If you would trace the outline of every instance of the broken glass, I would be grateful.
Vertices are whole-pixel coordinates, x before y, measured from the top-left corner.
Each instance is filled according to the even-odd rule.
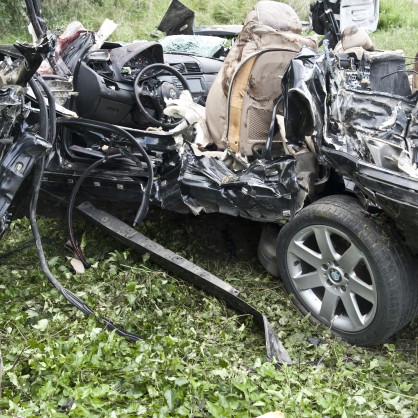
[[[174,35],[163,38],[160,42],[163,47],[164,53],[184,53],[202,56],[205,57],[213,57],[226,45],[227,40],[222,38],[213,36],[181,35]]]

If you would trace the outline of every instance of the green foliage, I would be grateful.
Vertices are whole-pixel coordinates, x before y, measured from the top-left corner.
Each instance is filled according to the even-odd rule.
[[[1,18],[0,33],[0,39],[7,39],[15,31],[22,32],[22,27],[26,26],[27,22],[25,8],[25,2],[22,0],[2,0],[0,3],[0,14]]]
[[[3,355],[4,369],[0,416],[42,417],[119,417],[136,416],[159,417],[254,417],[272,410],[284,411],[288,417],[363,416],[391,416],[414,417],[418,414],[417,340],[410,336],[417,335],[418,323],[414,323],[384,347],[369,350],[348,346],[296,312],[280,283],[264,272],[255,257],[259,226],[243,221],[217,216],[190,218],[156,212],[142,225],[143,232],[228,281],[241,290],[244,298],[266,313],[296,364],[279,369],[266,362],[262,335],[249,318],[227,309],[224,304],[152,265],[146,256],[140,256],[126,249],[94,227],[78,221],[75,234],[84,237],[85,251],[93,267],[81,276],[70,271],[66,250],[61,245],[65,242],[65,225],[57,219],[40,219],[41,234],[55,240],[45,247],[50,267],[63,283],[88,301],[99,313],[110,317],[143,337],[143,341],[133,344],[104,329],[92,318],[87,318],[65,302],[39,271],[35,249],[31,249],[9,259],[0,266],[0,303],[1,307],[0,348]],[[32,236],[28,221],[23,219],[13,223],[13,231],[0,242],[0,253],[9,250]],[[322,359],[321,365],[305,364]],[[308,336],[324,342],[319,346]]]
[[[254,3],[253,1],[243,0],[238,0],[232,3],[223,1],[222,0],[218,0],[213,3],[212,11],[211,14],[213,18],[213,21],[219,22],[219,24],[242,24],[245,18],[246,13],[251,7]]]
[[[412,29],[418,27],[418,11],[417,6],[411,0],[382,0],[380,4],[379,29],[383,29],[390,30],[388,29],[407,27]]]
[[[220,0],[215,0],[211,5],[210,9],[211,11],[212,20],[220,24],[242,24],[247,13],[256,2],[253,0],[238,0],[234,2],[227,2]],[[295,10],[301,19],[308,19],[309,7],[309,0],[285,0],[281,2],[291,5]]]
[[[376,48],[379,49],[392,50],[403,49],[407,57],[414,57],[418,50],[417,42],[418,36],[418,5],[411,0],[382,0],[380,3],[380,12],[378,30],[371,35]]]

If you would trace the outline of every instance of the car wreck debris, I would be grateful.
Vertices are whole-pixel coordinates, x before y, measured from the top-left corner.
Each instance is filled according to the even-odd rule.
[[[88,315],[93,312],[73,294],[62,287],[47,267],[36,225],[36,208],[40,189],[69,199],[67,216],[70,240],[80,262],[89,267],[72,232],[72,210],[81,199],[135,204],[139,207],[133,224],[141,223],[151,205],[179,213],[202,214],[216,212],[264,223],[258,253],[262,265],[273,275],[281,278],[302,313],[309,313],[350,343],[368,346],[382,343],[413,319],[418,310],[418,285],[413,268],[418,250],[418,93],[411,88],[408,77],[409,68],[401,52],[376,51],[367,33],[375,28],[379,2],[320,1],[313,6],[314,24],[326,35],[320,52],[314,39],[302,35],[302,24],[291,6],[272,1],[258,1],[240,28],[194,27],[194,13],[174,0],[159,27],[171,35],[160,43],[144,41],[127,44],[105,40],[116,26],[108,20],[97,33],[88,30],[79,22],[72,22],[61,36],[48,32],[38,0],[26,1],[37,41],[34,45],[0,46],[0,237],[17,214],[17,205],[24,205],[30,195],[30,217],[43,270],[55,287],[72,303]],[[155,244],[109,214],[102,213],[86,202],[79,209],[128,244],[153,253],[156,261],[216,295],[240,311],[253,315],[258,325],[265,331],[268,353],[279,362],[291,362],[264,316],[240,299],[232,287]],[[104,319],[102,323],[135,341],[138,337]],[[365,16],[363,27],[355,27],[345,17]],[[224,38],[237,37],[228,49]],[[209,44],[203,36],[213,36]]]
[[[228,306],[242,313],[252,315],[256,324],[264,331],[268,360],[274,360],[280,364],[291,364],[291,359],[280,341],[275,334],[267,318],[257,310],[239,297],[240,292],[232,286],[180,256],[161,246],[143,235],[128,225],[104,211],[96,209],[90,202],[85,202],[76,207],[82,214],[107,231],[118,239],[142,253],[146,253],[150,255],[150,259],[177,276],[185,280],[202,289],[207,293],[216,297],[226,302]]]

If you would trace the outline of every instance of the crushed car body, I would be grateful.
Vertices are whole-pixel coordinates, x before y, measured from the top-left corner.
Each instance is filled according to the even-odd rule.
[[[319,57],[311,51],[303,51],[291,64],[285,83],[289,83],[286,90],[288,124],[286,132],[294,138],[289,141],[298,144],[307,136],[311,137],[319,157],[352,183],[351,187],[357,187],[373,203],[383,208],[402,230],[408,245],[417,250],[417,233],[416,224],[418,204],[417,196],[418,188],[417,124],[418,94],[412,93],[407,74],[396,70],[405,66],[405,58],[398,52],[374,52],[362,51],[361,60],[353,52],[351,57],[346,53],[334,55],[329,51]],[[303,120],[292,118],[296,114],[294,105],[303,116]],[[353,60],[358,62],[352,67]]]
[[[68,220],[70,240],[79,260],[88,265],[72,232],[72,211],[78,198],[137,203],[138,210],[133,224],[141,223],[151,205],[179,213],[203,214],[216,212],[264,223],[258,253],[261,262],[270,273],[281,278],[301,312],[310,314],[352,344],[367,345],[381,344],[415,317],[418,307],[418,285],[413,268],[418,250],[417,92],[412,91],[407,74],[405,57],[399,52],[376,52],[365,30],[350,25],[341,31],[326,1],[319,1],[312,10],[319,10],[336,43],[331,49],[327,39],[319,52],[315,39],[302,35],[302,24],[291,6],[273,1],[261,1],[250,11],[234,42],[226,52],[221,38],[202,46],[191,14],[174,1],[170,12],[180,13],[182,25],[176,28],[170,15],[164,17],[162,28],[175,37],[161,42],[142,41],[129,44],[105,41],[114,26],[109,22],[96,34],[76,23],[57,39],[40,24],[38,1],[26,2],[36,17],[32,24],[39,39],[36,46],[0,47],[0,118],[1,170],[0,233],[5,231],[32,187],[31,213],[36,206],[40,184],[49,194],[69,196]],[[92,311],[50,279],[62,294],[88,314]],[[106,319],[104,323],[125,332]],[[219,35],[219,29],[205,35]]]

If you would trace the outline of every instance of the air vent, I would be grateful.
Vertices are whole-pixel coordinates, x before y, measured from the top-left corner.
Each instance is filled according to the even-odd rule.
[[[90,68],[95,72],[101,76],[112,78],[113,77],[113,73],[108,63],[107,62],[97,61],[91,61],[89,64]]]
[[[199,73],[201,72],[199,64],[194,62],[187,62],[183,65],[185,65],[187,72],[188,73]]]
[[[171,68],[172,67],[182,74],[186,72],[186,69],[184,64],[182,63],[177,63],[175,64],[171,64]]]

